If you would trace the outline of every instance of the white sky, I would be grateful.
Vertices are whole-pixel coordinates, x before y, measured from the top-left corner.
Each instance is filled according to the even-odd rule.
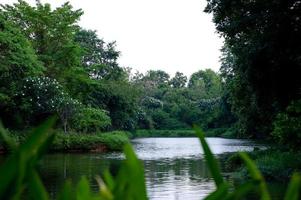
[[[148,69],[161,69],[173,75],[177,70],[187,75],[191,75],[192,73],[201,69],[210,68],[218,72],[220,65],[219,61],[220,51],[223,41],[215,32],[212,16],[203,12],[206,5],[206,0],[71,0],[69,1],[76,9],[83,8],[84,14],[81,18],[80,25],[87,29],[97,30],[100,37],[107,41],[117,40],[117,47],[122,53],[119,62],[121,66],[131,67],[145,73]],[[48,2],[55,7],[60,5],[67,0],[41,0],[42,3]],[[0,3],[10,3],[15,2],[18,0],[0,0]],[[34,3],[36,0],[26,0],[30,3]]]

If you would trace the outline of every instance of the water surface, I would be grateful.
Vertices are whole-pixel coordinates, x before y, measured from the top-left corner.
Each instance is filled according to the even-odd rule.
[[[215,189],[214,184],[205,163],[198,138],[140,138],[132,141],[135,150],[139,158],[144,161],[146,182],[149,198],[153,200],[170,200],[185,199],[189,200],[202,199],[210,192]],[[116,173],[124,156],[120,153],[108,153],[104,154],[96,153],[86,153],[84,154],[53,154],[47,155],[41,164],[40,168],[43,180],[52,197],[56,195],[58,189],[62,187],[62,183],[67,179],[72,179],[73,182],[78,182],[81,176],[86,175],[90,181],[92,188],[97,189],[97,185],[94,179],[95,175],[101,175],[104,170],[109,168],[112,173]],[[249,140],[213,138],[206,138],[214,154],[219,154],[228,152],[247,151],[251,151],[255,147],[261,147],[261,146]]]

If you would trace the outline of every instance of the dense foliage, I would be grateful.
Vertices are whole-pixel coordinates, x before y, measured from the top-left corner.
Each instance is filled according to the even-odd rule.
[[[0,14],[0,29],[1,61],[0,65],[1,77],[0,97],[1,117],[7,127],[14,129],[24,129],[36,124],[53,114],[57,114],[61,119],[59,124],[65,131],[72,130],[83,132],[94,132],[100,130],[107,130],[118,121],[117,115],[123,116],[124,114],[133,113],[134,108],[127,105],[135,104],[126,92],[131,87],[126,78],[126,74],[116,61],[119,55],[114,42],[106,44],[103,40],[99,39],[94,31],[81,29],[77,23],[83,13],[81,10],[74,10],[70,4],[66,3],[55,9],[51,9],[50,5],[38,3],[35,7],[21,0],[12,5],[3,5]],[[118,85],[122,85],[124,90],[116,91]],[[118,106],[119,113],[114,112],[113,106]],[[114,128],[123,128],[123,122]],[[104,94],[103,99],[99,98],[99,93]],[[108,84],[112,88],[106,88]],[[84,113],[86,118],[81,117]],[[130,103],[126,104],[128,99]],[[126,121],[130,119],[122,119]]]
[[[273,128],[272,124],[277,114],[285,110],[288,105],[293,101],[300,99],[300,94],[301,83],[300,74],[301,62],[300,58],[301,50],[301,27],[300,18],[301,6],[300,1],[274,0],[267,0],[263,1],[259,0],[233,1],[229,0],[208,0],[208,4],[205,11],[209,13],[213,13],[213,20],[216,25],[216,29],[225,39],[225,45],[223,51],[223,65],[221,69],[222,74],[227,84],[227,89],[229,92],[229,100],[232,105],[232,109],[238,117],[237,131],[244,135],[250,135],[263,138],[269,135]]]
[[[279,143],[287,145],[291,148],[295,149],[299,149],[301,142],[301,100],[297,101],[295,101],[290,104],[285,111],[278,114],[277,113],[276,119],[274,123],[274,128],[272,134],[273,136]]]
[[[197,124],[206,129],[217,127],[214,121],[218,119],[223,114],[222,103],[221,99],[223,95],[222,88],[222,82],[220,76],[212,70],[209,69],[205,70],[201,70],[193,74],[187,83],[188,78],[178,71],[172,79],[166,72],[159,70],[150,70],[145,75],[137,73],[133,76],[132,81],[137,87],[141,88],[142,93],[140,99],[140,105],[141,111],[138,123],[140,128],[146,129],[152,127],[159,129],[181,129],[189,127],[194,124]],[[220,123],[219,126],[228,126],[230,123]]]
[[[1,73],[0,98],[1,118],[4,122],[5,126],[11,129],[26,129],[39,123],[53,114],[57,114],[61,118],[56,128],[62,128],[64,132],[73,131],[87,133],[121,129],[125,130],[146,129],[185,129],[196,123],[204,128],[228,127],[230,123],[223,107],[223,92],[221,76],[212,70],[201,70],[193,74],[189,80],[183,73],[178,72],[172,77],[167,73],[161,70],[151,70],[144,74],[137,72],[133,74],[131,68],[123,68],[118,65],[118,60],[120,53],[116,48],[116,42],[106,42],[98,36],[97,31],[87,30],[79,26],[78,22],[83,14],[83,10],[75,10],[68,2],[54,9],[48,4],[38,3],[33,6],[21,0],[12,5],[2,5],[0,12],[0,34],[1,56],[0,67]]]

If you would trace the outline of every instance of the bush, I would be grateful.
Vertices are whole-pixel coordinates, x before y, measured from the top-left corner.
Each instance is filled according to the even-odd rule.
[[[283,182],[287,181],[290,178],[294,171],[301,171],[301,153],[299,152],[282,151],[272,148],[270,149],[257,151],[249,152],[250,157],[253,159],[261,173],[265,176],[267,180],[275,180]],[[225,169],[228,171],[238,171],[242,179],[246,179],[248,175],[247,170],[243,165],[241,161],[238,154],[233,154],[226,159],[225,164]]]
[[[101,134],[97,134],[98,137],[100,137],[103,143],[106,144],[107,148],[114,151],[116,150],[121,151],[123,148],[124,144],[129,143],[129,139],[130,133],[122,131],[112,131],[114,132],[109,132]]]
[[[281,144],[287,145],[292,148],[299,148],[301,144],[301,100],[300,100],[292,102],[287,108],[286,111],[281,113],[277,115],[276,119],[274,122],[274,128],[272,134],[272,135],[276,141],[277,141]]]
[[[107,115],[106,111],[94,108],[88,107],[83,107],[75,116],[72,121],[72,128],[77,131],[80,132],[88,133],[108,130],[108,129],[111,125],[111,120],[109,116]]]
[[[73,132],[65,133],[62,131],[56,131],[55,137],[53,143],[50,147],[50,151],[60,152],[77,151],[92,151],[97,150],[102,151],[106,150],[113,151],[121,151],[124,145],[129,142],[129,138],[131,138],[132,134],[128,132],[122,131],[117,131],[101,133],[91,134],[81,134]],[[9,135],[15,143],[19,144],[23,144],[26,140],[31,130],[29,130],[22,132],[10,132]],[[5,151],[8,149],[0,139],[0,149]]]
[[[255,164],[256,163],[258,168],[266,178],[266,179],[271,180],[275,179],[279,181],[287,181],[291,176],[295,170],[301,170],[301,157],[300,153],[284,152],[274,151],[273,153],[269,153],[262,156],[261,156],[255,160]]]
[[[123,131],[114,131],[112,132],[101,133],[91,134],[85,134],[71,133],[65,134],[61,132],[57,133],[54,140],[53,144],[50,149],[50,150],[55,151],[88,151],[95,150],[99,148],[104,148],[111,151],[120,151],[124,145],[125,144],[129,142],[128,133],[127,133]]]

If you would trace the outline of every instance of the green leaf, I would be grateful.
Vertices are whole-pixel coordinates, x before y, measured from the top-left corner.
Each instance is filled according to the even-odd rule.
[[[88,180],[84,177],[82,177],[76,188],[76,199],[79,200],[87,200],[91,199],[91,193],[89,184]]]
[[[98,177],[97,175],[96,180],[99,186],[99,192],[101,199],[106,200],[112,200],[114,199],[112,194],[108,187],[107,186],[103,181],[99,175]]]
[[[55,123],[57,119],[57,117],[51,117],[48,119],[34,130],[32,134],[28,137],[25,143],[20,146],[20,151],[26,152],[29,155],[27,156],[32,156],[33,154],[37,154],[40,147],[48,138],[47,134],[51,128],[52,128]]]
[[[148,200],[147,195],[144,176],[144,170],[142,162],[138,159],[133,150],[130,144],[126,144],[124,148],[124,153],[126,157],[117,175],[115,182],[115,186],[113,191],[114,197],[115,200]]]
[[[3,141],[10,149],[11,150],[13,151],[17,149],[17,145],[15,141],[10,137],[9,136],[7,132],[4,128],[2,123],[0,120],[0,140],[2,139]]]
[[[205,137],[203,131],[199,128],[195,126],[194,125],[194,129],[196,133],[196,134],[199,138],[205,155],[205,158],[207,162],[209,169],[217,187],[220,187],[224,182],[223,178],[221,174],[220,168],[218,162],[215,158],[210,149],[205,139]]]
[[[110,190],[114,190],[113,189],[115,185],[114,180],[108,169],[106,170],[105,171],[103,175],[104,180],[106,184]]]
[[[271,198],[269,193],[267,187],[266,183],[262,175],[258,169],[257,168],[255,164],[249,157],[246,153],[242,152],[239,153],[240,156],[243,160],[246,165],[247,168],[249,173],[250,173],[251,178],[256,181],[260,181],[259,186],[261,193],[261,199],[264,200],[270,200]]]
[[[48,200],[49,198],[48,194],[37,172],[32,169],[30,172],[27,172],[29,176],[28,180],[29,184],[28,186],[31,199],[36,200]]]
[[[220,185],[219,186],[216,191],[213,192],[206,197],[205,200],[218,200],[225,199],[223,198],[227,195],[229,187],[229,185],[227,183],[223,183]]]
[[[17,199],[21,194],[24,188],[25,182],[35,181],[36,185],[39,186],[37,180],[38,179],[32,180],[32,179],[37,177],[26,176],[30,170],[34,170],[35,165],[37,160],[38,154],[41,156],[48,143],[51,142],[48,135],[47,136],[47,131],[52,127],[56,119],[55,117],[52,117],[36,129],[27,139],[24,144],[21,145],[12,152],[12,153],[0,167],[0,172],[2,172],[0,179],[0,199],[10,196]],[[5,139],[9,142],[9,136]]]
[[[12,189],[10,188],[12,187],[17,175],[18,167],[21,167],[19,166],[18,165],[18,158],[16,154],[12,155],[8,158],[6,160],[0,167],[1,176],[0,177],[0,199],[4,199],[5,196],[7,196],[7,192]]]
[[[75,199],[73,198],[74,196],[72,192],[72,188],[71,183],[69,180],[65,182],[63,188],[59,194],[58,196],[58,200],[64,200]]]
[[[298,200],[299,198],[299,194],[301,187],[301,175],[298,173],[294,173],[289,184],[284,200]]]
[[[237,188],[236,187],[235,191],[230,194],[225,198],[223,199],[226,200],[239,200],[243,198],[244,196],[245,198],[247,194],[257,187],[260,183],[259,181],[258,181],[253,180],[249,181],[241,185]]]

